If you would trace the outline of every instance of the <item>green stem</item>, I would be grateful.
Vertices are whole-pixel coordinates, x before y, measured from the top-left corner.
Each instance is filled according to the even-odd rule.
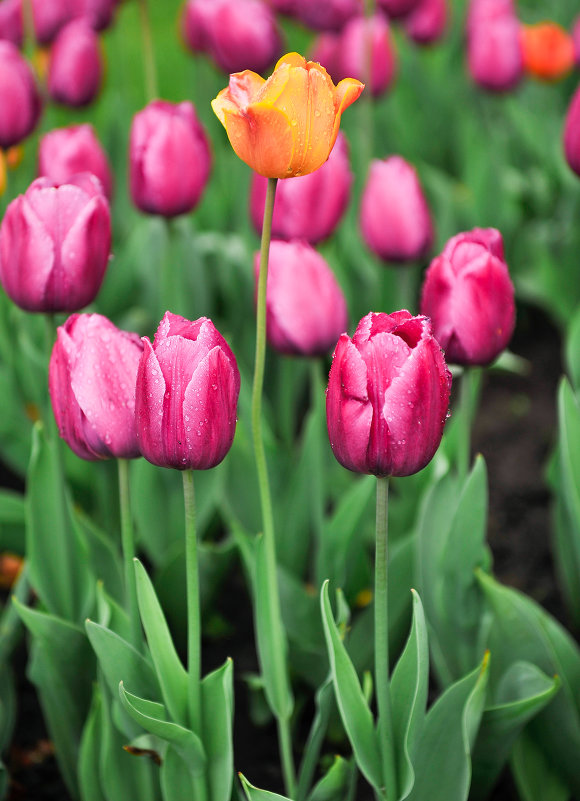
[[[157,75],[156,70],[154,53],[152,29],[147,4],[147,0],[138,0],[139,9],[143,44],[143,51],[145,70],[145,80],[146,94],[148,102],[154,100],[158,95]]]
[[[195,498],[193,474],[193,470],[184,470],[183,475],[183,482],[185,517],[186,575],[187,587],[187,616],[188,650],[189,701],[190,721],[193,731],[199,735],[201,731],[201,621],[199,589],[199,575],[197,549],[197,539],[195,515]]]
[[[261,428],[262,410],[262,397],[265,367],[266,343],[266,294],[268,263],[273,212],[277,180],[269,178],[267,191],[262,232],[257,299],[255,365],[252,396],[252,433],[259,489],[263,531],[265,557],[268,568],[266,574],[272,622],[277,631],[270,633],[276,642],[284,642],[277,575],[277,565],[273,513],[269,481]],[[286,792],[292,799],[295,794],[296,782],[288,718],[278,717],[278,735]],[[280,695],[284,694],[289,682],[285,660],[284,649],[274,649],[276,661],[273,666],[273,681],[281,690]]]
[[[160,319],[168,310],[176,314],[180,313],[179,303],[180,303],[183,295],[179,287],[179,280],[180,276],[176,275],[176,270],[180,267],[173,258],[174,228],[173,230],[172,220],[166,218],[162,218],[163,227],[165,235],[163,245],[163,252],[160,273],[160,289],[159,296],[161,303],[161,308],[158,313]]]
[[[392,714],[389,678],[388,608],[388,497],[389,477],[377,477],[376,509],[376,543],[374,608],[375,616],[375,682],[378,711],[378,725],[383,775],[388,801],[395,801],[397,793]]]
[[[398,288],[398,301],[397,310],[408,309],[413,315],[416,311],[416,288],[417,268],[416,263],[399,265],[395,268],[396,272]]]
[[[129,467],[129,462],[125,459],[118,459],[119,506],[120,511],[122,551],[123,555],[125,582],[125,598],[130,621],[131,643],[136,649],[140,651],[141,633],[141,627],[137,599],[135,572],[134,564],[135,552],[134,533],[130,502]]]
[[[470,468],[471,446],[471,416],[472,394],[472,369],[468,366],[464,366],[461,378],[459,405],[459,434],[457,450],[457,468],[459,477],[462,483],[465,479]]]

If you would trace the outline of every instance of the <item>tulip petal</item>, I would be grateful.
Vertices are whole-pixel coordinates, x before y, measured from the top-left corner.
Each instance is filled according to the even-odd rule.
[[[165,464],[158,456],[164,453],[163,434],[162,427],[166,386],[163,374],[157,357],[149,339],[145,336],[142,340],[144,348],[139,364],[136,383],[139,390],[136,394],[135,414],[137,426],[137,432],[141,453],[150,461],[155,464]]]
[[[262,175],[272,178],[282,178],[287,177],[291,167],[295,144],[290,120],[284,112],[267,104],[254,104],[245,114],[224,112],[226,132],[234,150],[242,160]]]
[[[343,111],[358,99],[365,87],[365,84],[353,78],[345,78],[340,81],[336,87],[334,96],[335,118],[333,131],[331,139],[331,150],[337,137]]]

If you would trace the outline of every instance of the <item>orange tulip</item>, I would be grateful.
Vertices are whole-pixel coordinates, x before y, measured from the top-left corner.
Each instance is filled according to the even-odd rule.
[[[280,59],[272,75],[266,80],[250,70],[231,74],[229,84],[212,102],[212,108],[224,126],[235,153],[258,173],[269,178],[284,178],[308,174],[319,168],[329,157],[337,136],[342,112],[359,97],[365,85],[352,78],[344,78],[336,87],[324,68],[318,63],[307,61],[297,53],[290,53]]]
[[[521,40],[525,71],[540,79],[548,81],[556,80],[563,77],[570,71],[574,64],[574,47],[571,35],[559,25],[553,22],[544,22],[533,25],[521,25]]]

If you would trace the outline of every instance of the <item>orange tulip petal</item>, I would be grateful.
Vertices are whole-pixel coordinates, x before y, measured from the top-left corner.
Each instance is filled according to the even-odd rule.
[[[305,58],[296,52],[290,52],[280,58],[276,65],[274,72],[276,72],[281,66],[286,65],[293,67],[299,67],[306,68],[307,62]]]
[[[335,112],[333,92],[329,87],[324,75],[319,71],[310,69],[308,85],[308,110],[307,117],[308,123],[304,138],[301,161],[298,167],[299,173],[306,174],[319,168],[327,159],[334,143],[332,139],[335,125]]]
[[[339,82],[336,88],[335,97],[335,103],[336,115],[334,123],[334,127],[331,139],[331,151],[336,140],[340,126],[342,112],[358,99],[366,85],[353,78],[345,78]]]
[[[289,119],[282,111],[267,104],[254,104],[245,114],[225,112],[225,126],[231,144],[238,157],[260,174],[272,178],[283,178],[288,176],[294,149],[294,138]]]

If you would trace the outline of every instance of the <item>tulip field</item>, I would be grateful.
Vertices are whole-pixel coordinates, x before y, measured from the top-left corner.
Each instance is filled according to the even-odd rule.
[[[0,0],[0,801],[579,801],[580,788],[580,7],[572,0],[137,0]]]

